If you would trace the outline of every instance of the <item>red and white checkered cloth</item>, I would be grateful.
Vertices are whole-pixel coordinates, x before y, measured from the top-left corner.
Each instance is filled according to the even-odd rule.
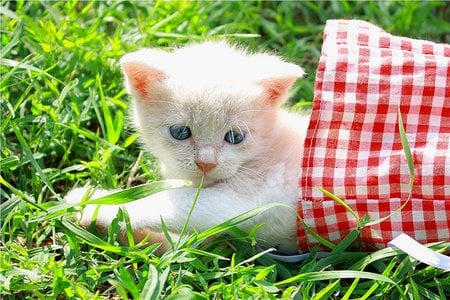
[[[323,237],[334,243],[338,242],[357,226],[355,218],[344,207],[321,192],[318,187],[324,188],[345,201],[360,217],[367,214],[374,220],[388,215],[399,208],[408,198],[410,192],[408,167],[399,135],[398,111],[399,106],[414,162],[415,179],[411,199],[403,209],[379,224],[363,228],[361,241],[380,248],[400,233],[406,233],[420,242],[450,241],[450,45],[394,36],[367,22],[352,20],[331,20],[326,23],[321,59],[318,66],[312,115],[306,139],[300,178],[301,193],[299,203],[299,215],[302,219],[298,225],[299,248],[304,251],[318,242],[304,227],[302,222]]]

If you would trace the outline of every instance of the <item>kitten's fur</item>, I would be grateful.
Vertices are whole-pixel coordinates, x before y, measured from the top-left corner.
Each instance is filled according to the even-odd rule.
[[[273,246],[286,253],[297,253],[296,228],[296,211],[298,191],[298,177],[304,139],[310,116],[291,115],[279,108],[287,99],[290,86],[305,73],[301,68],[268,54],[252,54],[223,42],[207,42],[182,48],[169,52],[147,49],[125,55],[121,61],[127,90],[133,99],[133,120],[136,128],[142,132],[142,138],[147,148],[160,160],[162,173],[166,178],[191,180],[194,187],[169,190],[126,204],[136,238],[141,239],[149,232],[160,233],[160,217],[164,220],[170,230],[174,232],[180,231],[193,200],[197,185],[204,174],[204,185],[190,221],[191,228],[201,231],[266,203],[279,202],[287,204],[293,208],[276,207],[242,224],[241,229],[250,230],[255,224],[264,223],[256,235],[264,246]],[[96,225],[103,230],[107,228],[119,207],[103,205],[100,210]],[[192,136],[183,140],[177,140],[171,136],[170,129],[172,125],[188,126]],[[224,138],[229,131],[243,134],[244,140],[237,144],[228,143]],[[85,192],[85,188],[72,191],[67,197],[68,201],[79,201]],[[88,206],[81,221],[84,226],[89,224],[94,208]],[[107,194],[105,190],[94,191],[94,198]],[[163,241],[161,235],[153,234],[152,242]]]

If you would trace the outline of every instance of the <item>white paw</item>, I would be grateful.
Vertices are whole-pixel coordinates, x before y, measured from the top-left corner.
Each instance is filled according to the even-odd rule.
[[[86,187],[72,189],[64,198],[64,200],[68,203],[78,203],[82,201],[82,200],[89,190],[90,187],[88,186],[84,186]]]
[[[84,186],[84,187],[72,189],[64,198],[64,200],[68,203],[80,203],[83,199],[84,197],[89,196],[89,199],[97,199],[106,196],[115,192],[116,191],[111,191],[96,189],[90,186]]]
[[[90,200],[100,198],[108,195],[117,191],[112,190],[111,191],[105,190],[95,189],[90,186],[84,186],[84,187],[72,189],[64,198],[67,203],[71,203],[76,204],[82,202],[85,197],[89,197]],[[98,205],[86,205],[81,212],[77,213],[76,217],[79,221],[82,226],[87,227],[91,222],[96,209],[97,209]],[[115,208],[107,207],[103,207],[101,211],[107,212]],[[109,221],[109,214],[107,213],[105,214],[107,215],[99,216],[100,219],[104,219],[105,217]],[[98,220],[97,223],[101,224],[102,220]]]

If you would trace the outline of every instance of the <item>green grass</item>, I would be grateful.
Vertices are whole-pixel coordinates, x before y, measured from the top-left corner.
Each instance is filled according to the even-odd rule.
[[[448,273],[422,265],[395,250],[385,249],[372,253],[349,251],[357,231],[335,247],[330,257],[319,259],[314,256],[299,264],[280,263],[258,253],[254,249],[254,233],[240,233],[233,225],[259,212],[255,211],[199,234],[184,236],[180,242],[173,241],[174,249],[161,257],[154,256],[155,247],[121,246],[115,242],[115,231],[120,222],[127,222],[127,211],[121,212],[111,226],[109,238],[81,228],[68,217],[75,209],[59,202],[70,188],[89,183],[107,188],[128,187],[160,179],[155,159],[141,151],[137,141],[138,135],[131,130],[127,118],[128,98],[124,91],[118,60],[124,53],[143,47],[165,47],[222,36],[257,49],[270,49],[305,67],[310,77],[296,84],[292,105],[307,106],[313,96],[313,82],[320,51],[324,21],[331,18],[360,18],[376,23],[392,33],[450,43],[449,4],[444,2],[280,2],[162,2],[97,1],[93,2],[61,1],[1,1],[1,57],[0,142],[1,186],[0,297],[7,299],[95,299],[119,297],[126,299],[188,298],[209,299],[267,298],[326,299],[420,299],[443,299],[450,294],[450,278]],[[450,250],[449,242],[429,246],[441,252]],[[227,229],[232,234],[213,240],[208,238]]]

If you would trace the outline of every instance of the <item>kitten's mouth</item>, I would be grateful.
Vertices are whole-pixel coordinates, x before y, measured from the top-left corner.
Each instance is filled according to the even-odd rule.
[[[220,167],[217,163],[210,163],[196,162],[197,169],[192,172],[190,177],[193,184],[198,186],[203,178],[203,187],[207,187],[227,180],[232,177],[236,173],[232,172],[230,173],[231,170],[227,170],[227,168]]]
[[[211,186],[215,184],[220,181],[220,180],[208,175],[200,174],[202,175],[194,176],[192,177],[190,181],[192,182],[192,186],[194,187],[198,187],[202,182],[202,186],[203,188]]]
[[[202,180],[203,180],[203,187],[207,187],[215,184],[224,180],[228,177],[219,176],[218,177],[212,169],[210,172],[204,172],[200,170],[193,176],[195,179],[191,181],[196,185],[199,185]]]
[[[217,183],[217,180],[212,179],[204,177],[203,180],[203,185],[201,186],[205,187],[208,187]]]

